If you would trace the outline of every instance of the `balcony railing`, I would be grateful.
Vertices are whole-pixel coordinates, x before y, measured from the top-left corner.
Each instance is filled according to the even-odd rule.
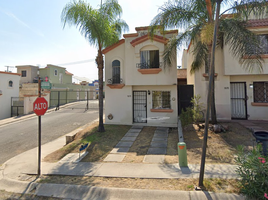
[[[110,84],[122,84],[123,83],[123,79],[121,78],[113,78],[115,79],[111,78],[107,80],[107,83]]]
[[[146,69],[157,68],[161,68],[162,66],[162,62],[156,63],[148,63],[145,62],[141,63],[137,63],[136,66],[137,68],[142,69]]]

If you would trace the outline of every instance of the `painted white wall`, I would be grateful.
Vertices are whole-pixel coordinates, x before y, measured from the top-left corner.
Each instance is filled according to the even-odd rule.
[[[19,87],[20,75],[12,73],[6,73],[0,72],[0,90],[2,91],[2,95],[0,95],[0,120],[6,118],[11,117],[11,97],[19,97]],[[13,87],[9,87],[9,81],[13,81]]]
[[[126,86],[121,89],[111,89],[107,86],[105,86],[105,123],[108,124],[123,124],[128,125],[132,124],[132,115],[133,117],[132,108],[132,86]],[[113,119],[109,121],[108,117],[109,113],[113,115]]]

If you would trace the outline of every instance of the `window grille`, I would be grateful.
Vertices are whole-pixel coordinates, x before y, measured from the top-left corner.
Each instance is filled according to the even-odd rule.
[[[28,71],[25,70],[21,71],[21,75],[22,77],[26,77],[27,76],[27,72]]]
[[[254,98],[254,102],[264,103],[268,103],[268,82],[254,82],[253,84]]]
[[[170,92],[171,91],[153,91],[152,99],[153,105],[153,109],[171,109]]]
[[[261,34],[263,35],[259,35],[257,36],[260,42],[260,44],[259,48],[255,46],[251,45],[253,46],[249,45],[247,47],[247,51],[251,54],[268,54],[268,34]]]
[[[140,68],[142,69],[153,68],[159,68],[159,50],[153,50],[149,51],[141,51],[140,54],[140,60],[141,64]]]
[[[116,60],[115,59],[112,63],[112,83],[115,84],[120,84],[120,61]]]

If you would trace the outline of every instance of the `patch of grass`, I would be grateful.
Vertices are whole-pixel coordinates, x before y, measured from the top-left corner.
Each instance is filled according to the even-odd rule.
[[[187,185],[187,188],[191,190],[195,189],[194,188],[194,185],[190,184],[192,185]]]
[[[209,179],[204,179],[204,184],[205,190],[215,192],[236,193],[240,193],[240,184],[239,180],[233,179],[229,179],[211,178]]]
[[[97,127],[94,128],[88,133],[85,136],[81,141],[80,144],[88,143],[90,144],[87,150],[88,151],[88,155],[83,158],[82,162],[91,162],[102,161],[116,145],[127,132],[129,130],[131,126],[119,125],[104,125],[106,131],[101,133],[97,131]]]
[[[114,125],[104,125],[105,129],[105,132],[98,132],[98,125],[97,123],[90,127],[86,131],[77,134],[76,139],[72,142],[66,145],[62,148],[50,154],[44,158],[44,161],[49,162],[56,162],[63,158],[66,155],[70,153],[79,153],[79,147],[83,144],[89,143],[87,150],[89,154],[81,161],[88,162],[101,161],[112,149],[121,139],[126,133],[130,128],[132,126]]]

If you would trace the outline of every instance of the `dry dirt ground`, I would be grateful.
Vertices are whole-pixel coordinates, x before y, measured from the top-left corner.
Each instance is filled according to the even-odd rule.
[[[55,176],[44,176],[40,178],[40,182],[46,182],[72,184],[76,184],[91,185],[103,187],[119,187],[124,188],[147,189],[178,190],[193,190],[198,183],[198,179],[144,179],[122,178],[85,177]],[[233,122],[231,123],[222,123],[222,125],[228,126],[228,131],[216,134],[210,131],[209,130],[208,137],[206,163],[221,163],[234,164],[234,158],[236,151],[237,145],[243,145],[248,149],[252,149],[254,139],[251,132],[238,123]],[[101,162],[110,151],[120,140],[128,130],[131,127],[123,126],[118,126],[114,127],[106,127],[106,133],[100,137],[100,140],[93,142],[93,146],[88,148],[88,157],[83,160],[89,162],[90,155],[94,157],[94,161]],[[122,162],[127,163],[141,163],[149,148],[156,127],[144,127]],[[201,159],[201,152],[204,132],[193,125],[190,125],[183,131],[184,139],[187,145],[187,155],[189,164],[199,164]],[[237,180],[213,179],[204,179],[205,190],[217,192],[226,192],[239,193],[239,183]],[[165,163],[178,163],[177,142],[178,144],[178,130],[175,128],[169,130],[167,153],[165,156]],[[59,159],[68,152],[77,152],[78,147],[72,148],[68,147],[68,151],[59,150],[48,156],[46,161],[55,161]],[[87,137],[95,138],[94,134],[101,134],[94,131],[94,124],[78,135],[75,144],[82,138]],[[102,139],[107,140],[107,138],[113,138],[112,142],[101,141]],[[108,152],[102,152],[104,148]],[[105,148],[101,146],[105,144]]]

